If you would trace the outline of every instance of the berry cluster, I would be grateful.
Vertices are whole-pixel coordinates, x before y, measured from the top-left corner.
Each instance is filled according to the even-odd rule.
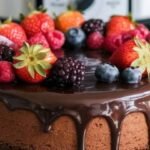
[[[34,11],[27,15],[22,17],[20,23],[18,23],[8,20],[0,25],[0,82],[12,82],[15,78],[15,76],[23,81],[30,83],[39,83],[45,81],[45,79],[51,80],[57,87],[76,87],[80,86],[85,76],[85,66],[79,61],[69,57],[65,57],[63,48],[70,50],[82,49],[106,51],[110,53],[110,57],[107,61],[111,64],[100,64],[95,71],[96,76],[99,81],[104,82],[111,83],[121,79],[128,83],[137,83],[140,81],[144,74],[146,74],[150,81],[150,33],[148,28],[142,24],[135,24],[128,16],[112,16],[106,24],[100,19],[93,19],[85,20],[83,14],[78,11],[67,11],[58,16],[53,20],[44,10],[37,10],[39,11]]]
[[[110,64],[105,63],[103,64],[98,65],[95,71],[95,75],[99,82],[110,83],[111,83],[121,80],[123,82],[130,84],[136,84],[140,82],[142,78],[142,73],[139,68],[135,68],[131,67],[125,69],[120,73],[119,69],[115,66]]]

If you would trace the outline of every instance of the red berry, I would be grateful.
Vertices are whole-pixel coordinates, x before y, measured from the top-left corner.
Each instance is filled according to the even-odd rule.
[[[46,33],[54,30],[55,26],[54,27],[54,22],[53,20],[47,13],[39,11],[34,11],[32,12],[23,19],[21,23],[22,26],[26,32],[27,36],[30,37],[37,33],[42,32],[42,33]]]
[[[97,49],[101,48],[103,41],[103,37],[101,33],[99,32],[94,32],[90,34],[87,39],[87,44],[88,48],[93,49]]]
[[[54,50],[59,49],[63,46],[65,41],[65,37],[63,33],[57,30],[56,30],[52,32],[48,32],[46,35],[46,37],[50,47],[51,48]]]
[[[49,48],[49,45],[47,40],[43,34],[42,33],[38,33],[36,34],[30,38],[29,39],[28,41],[30,45],[39,44],[40,44],[46,48]]]
[[[111,53],[115,52],[122,44],[123,43],[122,39],[122,35],[120,34],[121,35],[109,36],[108,36],[104,38],[103,47],[104,49]]]
[[[8,83],[13,81],[15,77],[13,68],[11,63],[6,61],[0,61],[0,82],[3,83]]]
[[[138,24],[136,28],[136,29],[140,31],[140,32],[144,39],[145,38],[146,38],[149,33],[149,29],[143,24]]]
[[[20,48],[27,39],[26,34],[22,27],[18,24],[13,22],[9,22],[11,23],[5,23],[0,25],[0,35],[7,37],[8,39],[15,43],[16,46]]]

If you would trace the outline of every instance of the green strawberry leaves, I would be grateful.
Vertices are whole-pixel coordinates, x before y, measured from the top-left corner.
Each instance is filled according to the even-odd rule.
[[[24,43],[24,45],[20,50],[21,54],[18,56],[14,57],[14,61],[15,60],[18,62],[14,64],[14,66],[16,69],[20,69],[26,67],[28,72],[33,79],[35,78],[35,75],[36,73],[44,77],[46,77],[46,71],[51,68],[51,66],[49,62],[49,59],[47,59],[47,55],[50,51],[50,49],[46,48],[45,48],[41,45],[37,44],[35,45],[31,45],[31,47],[28,43]]]
[[[144,42],[137,38],[134,39],[136,46],[135,48],[134,46],[134,51],[135,51],[137,52],[139,56],[136,60],[132,62],[131,66],[134,67],[139,67],[143,74],[145,71],[146,71],[148,75],[148,79],[150,82],[150,44],[148,44],[148,43],[144,41]]]

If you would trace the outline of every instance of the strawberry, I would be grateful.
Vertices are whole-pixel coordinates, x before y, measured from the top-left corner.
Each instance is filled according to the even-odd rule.
[[[28,37],[34,36],[37,33],[42,32],[43,34],[54,30],[55,26],[54,28],[54,22],[52,18],[46,13],[43,11],[34,11],[32,12],[28,15],[22,18],[24,19],[21,22],[21,24],[24,29],[25,30]]]
[[[16,57],[14,57],[15,63],[14,61],[14,66],[16,73],[17,76],[22,80],[28,83],[37,83],[41,82],[46,78],[49,73],[50,69],[57,59],[55,55],[53,54],[49,48],[45,48],[41,45],[37,44],[31,46],[27,43],[24,44],[24,45],[16,55]]]
[[[45,48],[49,48],[49,46],[48,42],[45,37],[42,33],[38,33],[33,36],[29,38],[28,42],[30,45],[39,44],[43,45]]]
[[[112,36],[120,34],[124,32],[126,32],[135,28],[135,26],[133,22],[131,21],[129,17],[125,16],[112,16],[110,20],[107,24],[106,31],[106,35],[108,36]]]
[[[27,41],[27,39],[24,29],[18,24],[13,22],[7,21],[6,21],[2,24],[0,24],[0,35],[1,35],[7,38],[13,42],[15,43],[15,44],[18,48],[22,46],[25,41]]]
[[[110,58],[110,62],[118,67],[118,68],[123,69],[127,68],[128,67],[139,67],[142,72],[142,73],[147,72],[148,74],[149,80],[150,78],[150,45],[146,42],[141,40],[136,38],[137,39],[131,40],[130,40],[124,43],[118,50],[114,52]]]

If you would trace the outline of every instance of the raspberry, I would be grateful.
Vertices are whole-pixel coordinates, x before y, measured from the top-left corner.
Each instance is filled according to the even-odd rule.
[[[97,49],[101,48],[103,41],[103,37],[101,33],[99,32],[94,32],[90,34],[87,39],[87,46],[91,49]]]
[[[145,38],[146,38],[149,33],[149,29],[143,24],[138,24],[136,28],[136,29],[140,31],[140,32],[144,39]]]
[[[39,44],[41,44],[43,47],[48,48],[49,48],[49,45],[47,40],[43,34],[42,33],[38,33],[36,34],[29,39],[28,41],[30,45]]]
[[[0,82],[3,83],[8,83],[13,81],[15,77],[14,70],[13,72],[12,64],[10,62],[4,61],[0,61]]]
[[[111,53],[115,52],[122,44],[123,42],[121,33],[120,35],[108,36],[104,38],[103,47],[104,49]]]
[[[50,46],[50,48],[52,48],[54,50],[59,49],[63,46],[65,41],[65,37],[63,33],[57,30],[56,30],[52,32],[48,32],[46,35],[47,40]]]

